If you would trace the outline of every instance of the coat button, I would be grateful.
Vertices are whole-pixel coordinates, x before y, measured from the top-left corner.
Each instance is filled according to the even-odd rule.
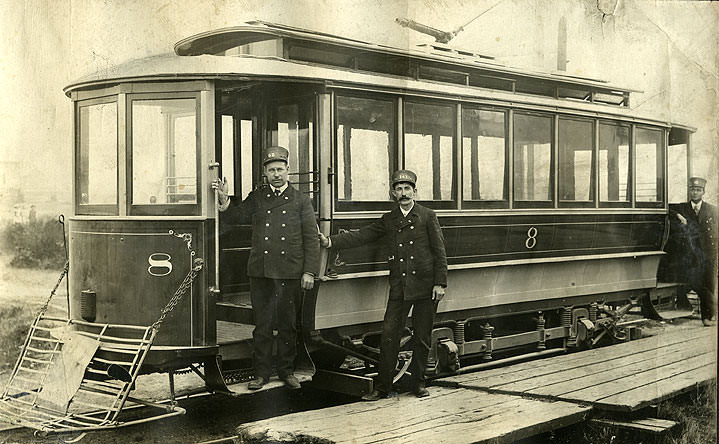
[[[266,250],[265,249],[264,254],[268,254],[268,251]]]
[[[286,200],[290,199],[286,196],[283,198]]]
[[[281,251],[281,254],[284,255],[285,253],[285,251]]]
[[[267,237],[264,237],[264,240],[269,240],[269,237],[265,236]]]
[[[281,240],[284,241],[285,239],[285,237],[281,237]]]
[[[268,199],[271,195],[269,194],[267,194]]]
[[[398,244],[399,247],[403,247],[403,244],[401,243]]]
[[[412,256],[410,256],[410,259],[414,259],[414,257]]]
[[[416,271],[413,270],[412,273],[414,276],[416,273]]]
[[[414,226],[410,226],[410,229],[414,229]]]
[[[399,261],[402,262],[405,260],[402,258],[400,258]]]
[[[271,214],[271,210],[267,210],[267,214]]]
[[[413,241],[410,241],[409,244],[412,245],[413,243]]]
[[[265,224],[267,228],[268,227],[271,225],[268,223]]]
[[[406,272],[405,274],[403,271],[402,276],[406,276]]]
[[[282,227],[286,227],[286,224],[284,223],[281,224]]]
[[[282,214],[286,214],[286,210],[282,210]]]
[[[399,229],[396,231],[400,232],[403,230]]]

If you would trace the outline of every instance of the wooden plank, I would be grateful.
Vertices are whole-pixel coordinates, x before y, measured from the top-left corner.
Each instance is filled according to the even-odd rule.
[[[592,367],[586,367],[587,373],[583,374],[576,371],[569,371],[558,374],[556,379],[544,377],[528,381],[522,381],[522,384],[513,384],[505,386],[502,391],[520,391],[537,395],[546,395],[560,397],[566,393],[572,392],[582,388],[592,387],[606,382],[615,381],[625,377],[652,370],[701,356],[705,356],[706,352],[702,353],[686,348],[678,352],[659,354],[651,359],[647,359],[643,356],[638,360],[631,361],[630,359],[613,360],[598,366],[599,371]],[[614,362],[617,366],[611,366]]]
[[[674,421],[652,418],[647,418],[631,421],[621,421],[612,419],[596,418],[590,421],[591,423],[599,425],[635,431],[652,433],[653,434],[659,434],[664,433],[675,427],[678,423]]]
[[[444,443],[451,444],[478,443],[508,443],[560,427],[564,427],[584,420],[592,408],[564,402],[548,402],[498,394],[480,394],[471,390],[430,387],[431,397],[418,399],[410,395],[403,395],[370,403],[357,403],[306,412],[297,413],[245,424],[237,428],[241,442],[249,443],[272,441],[286,442],[369,443]]]
[[[599,400],[637,388],[652,385],[664,379],[679,377],[683,373],[709,365],[714,365],[711,361],[713,354],[705,354],[690,359],[660,367],[652,367],[642,372],[626,376],[599,384],[562,394],[559,396],[562,400],[584,402],[595,402]],[[653,402],[655,395],[649,391],[645,391],[643,395],[645,402]]]
[[[666,334],[662,334],[626,343],[540,360],[531,361],[514,365],[510,367],[499,368],[480,372],[444,378],[440,383],[464,387],[483,388],[540,376],[571,368],[584,366],[588,364],[596,363],[599,359],[604,360],[619,358],[644,352],[648,352],[676,344],[684,344],[688,343],[697,344],[704,343],[704,339],[712,334],[701,328],[694,328]]]
[[[698,386],[705,384],[716,378],[716,369],[715,362],[686,372],[667,379],[660,380],[655,383],[648,386],[640,387],[610,396],[601,399],[594,404],[597,408],[604,410],[619,411],[635,411],[664,400],[694,389]]]

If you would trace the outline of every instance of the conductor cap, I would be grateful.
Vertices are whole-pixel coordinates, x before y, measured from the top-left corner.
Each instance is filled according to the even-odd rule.
[[[288,164],[289,151],[283,147],[279,146],[273,146],[265,149],[262,154],[262,165],[275,161],[283,161]]]
[[[704,189],[707,181],[703,178],[697,177],[693,177],[689,179],[689,187],[696,187]]]
[[[392,188],[398,183],[404,183],[402,182],[410,183],[414,187],[416,187],[416,174],[409,170],[398,170],[393,173],[392,178]]]

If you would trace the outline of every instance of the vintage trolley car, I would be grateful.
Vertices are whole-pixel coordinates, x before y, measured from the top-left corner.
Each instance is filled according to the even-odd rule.
[[[654,302],[674,290],[657,283],[657,271],[668,229],[669,193],[684,193],[692,128],[636,116],[630,108],[630,90],[587,78],[524,71],[500,64],[490,57],[437,44],[408,49],[396,49],[264,22],[253,22],[196,35],[176,43],[175,53],[132,61],[78,80],[65,89],[75,109],[74,214],[69,223],[70,318],[101,323],[151,325],[198,256],[206,262],[187,295],[168,316],[143,365],[144,371],[171,371],[202,362],[210,389],[226,389],[218,370],[250,368],[249,327],[253,322],[245,266],[250,251],[251,227],[218,221],[211,181],[225,176],[235,199],[241,199],[262,180],[259,154],[264,147],[281,144],[290,150],[291,183],[312,197],[320,231],[326,234],[357,229],[391,208],[388,177],[398,167],[417,171],[419,202],[437,211],[445,239],[449,265],[448,295],[439,305],[428,368],[434,376],[455,372],[475,360],[488,361],[509,354],[588,345],[600,334],[618,332],[602,322],[615,308]],[[349,355],[369,365],[375,360],[382,317],[388,294],[387,256],[379,243],[348,250],[324,252],[317,286],[302,296],[302,341],[318,367],[336,371]]]

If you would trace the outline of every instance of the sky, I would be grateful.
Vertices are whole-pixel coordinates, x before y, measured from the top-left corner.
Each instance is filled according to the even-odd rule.
[[[442,30],[454,30],[466,24],[451,45],[491,55],[511,66],[544,71],[556,71],[558,21],[562,16],[567,20],[567,73],[607,80],[616,85],[644,91],[633,95],[632,107],[644,116],[696,127],[692,174],[709,177],[708,200],[716,202],[719,132],[717,128],[719,77],[719,6],[714,2],[626,0],[353,0],[267,0],[0,0],[0,81],[3,96],[0,101],[0,179],[18,183],[38,198],[54,193],[60,202],[71,200],[72,105],[61,89],[76,78],[129,60],[170,52],[175,42],[189,35],[258,19],[311,29],[370,42],[402,47],[431,42],[431,38],[397,26],[394,19],[403,16]]]

